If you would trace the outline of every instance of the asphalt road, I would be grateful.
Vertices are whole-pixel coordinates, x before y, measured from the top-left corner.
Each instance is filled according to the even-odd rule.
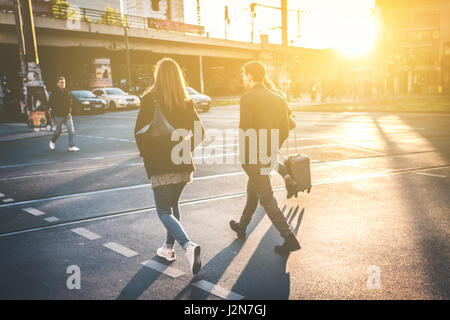
[[[177,260],[169,265],[156,256],[156,249],[165,241],[165,231],[155,212],[153,194],[134,141],[133,131],[137,110],[74,117],[76,134],[75,143],[82,151],[75,153],[68,152],[67,135],[59,139],[53,152],[48,149],[49,136],[0,142],[0,299],[450,299],[450,247],[449,243],[450,209],[450,114],[401,114],[296,112],[296,135],[291,133],[289,146],[311,157],[313,186],[311,193],[288,200],[280,176],[272,175],[276,198],[301,243],[302,249],[286,257],[276,254],[272,248],[283,241],[260,206],[249,227],[246,240],[238,240],[228,226],[229,219],[238,219],[245,203],[246,175],[233,159],[237,152],[236,137],[208,138],[195,155],[197,166],[194,182],[187,186],[182,196],[181,220],[192,241],[201,244],[203,268],[196,276],[192,276],[181,248],[176,246]],[[200,115],[210,134],[238,128],[238,106],[216,108]],[[70,287],[79,273],[80,289]]]

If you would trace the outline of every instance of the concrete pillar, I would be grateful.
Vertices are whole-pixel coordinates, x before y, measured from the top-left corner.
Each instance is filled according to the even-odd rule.
[[[204,85],[203,68],[203,58],[200,54],[199,59],[199,66],[200,82],[200,89],[202,94],[204,94]]]

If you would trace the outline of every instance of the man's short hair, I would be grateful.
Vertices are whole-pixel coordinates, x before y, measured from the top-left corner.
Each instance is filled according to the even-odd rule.
[[[266,72],[265,67],[263,63],[259,61],[251,61],[247,63],[242,67],[242,71],[252,76],[254,82],[258,83],[263,82],[264,78],[265,78]]]
[[[57,83],[62,80],[66,81],[65,80],[65,77],[61,76],[58,76],[56,79],[56,83]]]

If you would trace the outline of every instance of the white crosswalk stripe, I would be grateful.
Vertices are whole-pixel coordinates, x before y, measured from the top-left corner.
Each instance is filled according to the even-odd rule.
[[[30,208],[21,209],[24,211],[35,216],[38,216],[45,215],[45,213],[37,209],[33,208],[30,207]]]
[[[59,219],[55,217],[51,216],[53,217],[46,218],[43,220],[46,220],[48,222],[54,222],[59,221]]]
[[[207,292],[215,295],[223,299],[228,300],[240,300],[244,299],[244,296],[238,294],[219,286],[204,280],[202,280],[191,285]]]
[[[173,278],[176,278],[185,274],[185,273],[179,270],[174,268],[157,262],[153,260],[149,260],[147,261],[141,263],[141,264],[147,267],[167,275]]]
[[[113,242],[110,242],[102,245],[124,256],[128,258],[131,257],[138,255],[138,253],[117,243]]]
[[[102,237],[86,229],[82,228],[75,228],[77,229],[72,229],[71,231],[78,234],[79,235],[86,238],[90,240],[95,240],[100,238]]]

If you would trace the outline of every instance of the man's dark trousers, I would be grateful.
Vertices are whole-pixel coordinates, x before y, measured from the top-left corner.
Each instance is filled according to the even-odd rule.
[[[280,232],[281,236],[285,238],[290,235],[292,231],[285,218],[282,212],[279,208],[276,200],[274,196],[270,178],[270,175],[248,174],[247,195],[247,201],[239,223],[240,227],[245,230],[250,222],[253,215],[257,207],[259,200],[276,229]]]

